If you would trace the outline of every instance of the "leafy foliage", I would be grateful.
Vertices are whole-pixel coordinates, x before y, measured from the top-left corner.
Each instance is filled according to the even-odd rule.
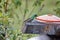
[[[40,14],[42,15],[42,14],[48,14],[48,13],[55,14],[56,13],[57,16],[60,16],[60,1],[58,1],[56,0],[56,5],[54,4],[55,3],[55,1],[52,1],[52,0],[28,0],[28,1],[27,0],[10,0],[8,1],[8,5],[6,6],[7,12],[4,11],[5,10],[5,6],[4,6],[5,4],[4,3],[6,2],[4,0],[1,1],[1,0],[0,0],[0,8],[1,10],[0,10],[0,25],[1,27],[0,27],[0,38],[2,38],[2,39],[0,39],[0,40],[6,40],[6,39],[9,39],[9,40],[27,40],[27,39],[37,35],[36,34],[24,34],[21,32],[21,29],[23,25],[22,25],[24,23],[25,20],[31,17],[31,16],[35,14],[40,15]],[[41,6],[44,4],[44,7]],[[51,5],[53,5],[52,7]],[[53,3],[54,2],[54,3]],[[42,10],[41,9],[42,9]],[[40,11],[41,10],[41,11]],[[38,14],[39,13],[39,14]]]
[[[34,6],[41,5],[41,2],[45,0],[36,0],[36,3],[35,1]]]
[[[22,4],[20,0],[12,0],[12,1],[16,7],[21,6],[21,4]]]

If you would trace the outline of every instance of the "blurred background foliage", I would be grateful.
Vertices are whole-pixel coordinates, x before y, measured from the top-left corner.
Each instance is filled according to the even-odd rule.
[[[23,34],[21,31],[22,28],[25,20],[31,17],[32,15],[37,14],[39,17],[39,15],[48,14],[50,13],[56,15],[60,17],[60,0],[0,0],[0,40],[25,40],[34,36],[39,35],[37,34]]]

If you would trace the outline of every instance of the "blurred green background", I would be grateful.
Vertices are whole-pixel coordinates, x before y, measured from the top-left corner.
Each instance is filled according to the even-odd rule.
[[[39,34],[23,34],[21,31],[22,28],[25,20],[31,17],[32,15],[37,14],[38,16],[46,14],[53,14],[59,17],[60,17],[60,0],[0,0],[0,40],[27,40],[27,39],[37,35]]]

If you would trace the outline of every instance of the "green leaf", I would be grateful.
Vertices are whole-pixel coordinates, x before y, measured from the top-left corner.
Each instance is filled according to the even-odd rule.
[[[22,4],[20,0],[12,0],[12,1],[15,5],[17,9],[18,6],[22,6],[20,5]]]
[[[57,1],[56,4],[57,6],[60,2],[60,1]]]
[[[1,12],[0,13],[0,17],[2,17],[3,16]]]
[[[27,13],[28,11],[28,9],[26,9],[25,8],[24,13]]]
[[[56,13],[56,15],[60,17],[60,8],[58,8],[54,10]]]
[[[2,1],[3,0],[0,0],[0,4]]]
[[[32,5],[35,6],[41,5],[42,1],[45,1],[43,0],[38,0]]]
[[[1,4],[0,7],[1,8],[2,8]]]

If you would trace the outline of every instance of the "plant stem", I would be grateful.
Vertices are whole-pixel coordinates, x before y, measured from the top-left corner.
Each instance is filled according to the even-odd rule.
[[[24,15],[23,18],[25,22],[25,17],[27,12],[28,4],[28,0],[26,0],[25,8],[24,13]]]
[[[24,25],[25,18],[27,11],[26,10],[28,7],[28,0],[26,0],[25,8],[23,18],[23,23]],[[22,26],[23,26],[23,25],[22,24]]]
[[[6,0],[4,4],[4,12],[6,13],[7,12],[8,0]],[[6,40],[8,36],[7,33],[7,28],[5,24],[4,23],[5,33],[5,40]],[[5,19],[5,14],[4,17]]]
[[[5,5],[4,3],[5,14],[7,12],[8,0],[6,0]]]
[[[39,13],[43,10],[44,6],[44,3],[41,7],[41,9],[40,7],[37,13],[38,13],[39,16],[41,14]]]
[[[25,2],[25,8],[23,17],[22,21],[23,19],[22,24],[22,28],[25,28],[24,27],[25,21],[24,23],[25,19],[25,18],[27,11],[26,10],[28,7],[28,0],[25,0],[26,4]],[[26,11],[26,12],[25,13],[25,11]],[[24,29],[22,29],[22,30],[23,30]]]
[[[35,8],[35,5],[31,11],[28,16],[30,17],[33,12]]]
[[[28,16],[30,17],[34,10],[36,6],[35,5],[31,11]],[[34,3],[37,1],[39,0],[36,0]],[[34,4],[33,3],[33,5],[34,5]]]

